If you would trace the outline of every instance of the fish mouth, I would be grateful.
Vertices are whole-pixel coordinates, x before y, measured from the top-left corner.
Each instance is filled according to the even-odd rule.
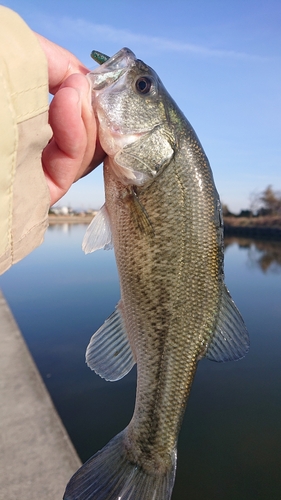
[[[115,82],[133,65],[136,60],[136,56],[131,50],[127,48],[123,48],[101,65],[87,75],[90,80],[92,89],[96,95],[102,90],[111,85]]]

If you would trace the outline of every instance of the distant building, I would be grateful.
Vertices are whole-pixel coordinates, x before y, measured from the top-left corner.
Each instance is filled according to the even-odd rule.
[[[70,208],[66,206],[62,206],[64,207],[51,207],[49,211],[50,214],[59,215],[61,215],[65,216],[73,214],[73,210]]]
[[[63,207],[61,207],[60,212],[61,215],[68,215],[69,213],[69,208],[65,206]]]

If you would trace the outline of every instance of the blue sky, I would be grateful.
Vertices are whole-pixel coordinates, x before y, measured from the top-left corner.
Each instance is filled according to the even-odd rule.
[[[122,0],[63,1],[43,0],[39,2],[20,0],[1,3],[19,12],[32,29],[72,51],[92,70],[95,66],[89,55],[94,48],[111,56],[124,46],[128,46],[137,56],[155,69],[166,87],[195,129],[210,161],[218,191],[223,202],[236,212],[249,206],[251,193],[260,191],[270,184],[281,190],[281,0],[160,0]],[[60,203],[82,208],[99,207],[103,202],[102,168],[100,166],[93,174],[75,184]]]

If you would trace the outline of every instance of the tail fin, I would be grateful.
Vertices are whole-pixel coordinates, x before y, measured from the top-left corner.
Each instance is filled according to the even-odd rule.
[[[147,474],[142,468],[135,464],[130,462],[126,457],[124,442],[126,430],[116,436],[100,451],[92,457],[76,472],[67,485],[63,500],[170,500],[174,484],[176,465],[176,452],[174,453],[172,469],[164,475]]]

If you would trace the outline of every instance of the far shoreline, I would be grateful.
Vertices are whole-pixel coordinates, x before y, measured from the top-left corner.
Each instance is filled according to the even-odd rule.
[[[66,215],[57,215],[49,214],[49,225],[62,224],[89,224],[92,220],[96,214],[88,214]]]
[[[232,216],[224,216],[224,230],[225,236],[238,236],[252,238],[276,240],[281,240],[281,217],[279,216],[242,217]],[[94,212],[90,214],[86,213],[62,215],[49,214],[49,225],[74,224],[80,224],[89,225],[97,212]]]
[[[266,216],[250,217],[224,216],[224,230],[225,236],[238,236],[250,238],[273,240],[277,241],[281,240],[281,216],[270,216]]]

